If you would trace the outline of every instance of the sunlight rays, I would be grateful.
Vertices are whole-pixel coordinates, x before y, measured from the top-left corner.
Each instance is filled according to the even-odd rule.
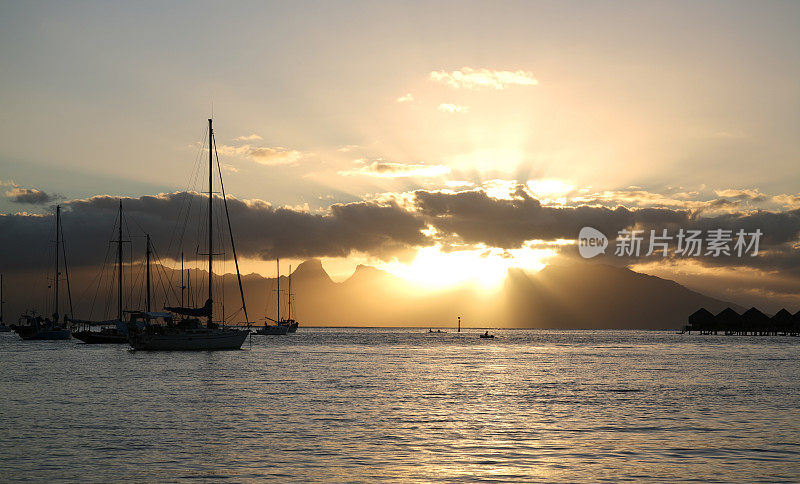
[[[548,248],[527,248],[506,250],[483,247],[449,251],[444,250],[440,244],[420,249],[413,261],[407,264],[395,261],[383,264],[378,267],[413,283],[434,289],[445,289],[464,284],[476,284],[487,289],[499,286],[505,278],[507,271],[511,268],[519,268],[531,271],[539,271],[546,266],[545,261],[557,254],[555,250]]]

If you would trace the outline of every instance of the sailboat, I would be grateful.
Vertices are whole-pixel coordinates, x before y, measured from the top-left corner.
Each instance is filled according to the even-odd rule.
[[[53,280],[54,296],[54,312],[50,318],[43,317],[32,311],[25,312],[20,318],[19,324],[15,326],[15,330],[23,340],[65,340],[70,339],[70,332],[60,320],[59,307],[59,283],[61,278],[60,251],[63,251],[67,290],[69,295],[69,281],[66,260],[66,252],[63,247],[63,231],[61,225],[61,208],[59,204],[56,208],[56,230],[55,253],[55,275]],[[72,302],[70,296],[69,301],[71,311]]]
[[[122,199],[119,203],[118,231],[117,248],[117,285],[118,293],[117,298],[118,308],[117,319],[109,321],[99,321],[73,320],[73,322],[85,325],[83,330],[73,332],[73,337],[88,344],[128,344],[128,327],[129,323],[124,321],[123,286],[123,235],[122,231],[123,223],[123,212]],[[146,252],[147,264],[147,299],[149,312],[150,288],[150,238],[147,234],[147,248]],[[91,331],[91,326],[103,326],[99,331]]]
[[[12,328],[5,324],[3,318],[3,307],[5,302],[3,298],[3,274],[0,274],[0,332],[10,332]]]
[[[289,270],[288,282],[287,297],[287,303],[288,307],[287,312],[287,318],[283,319],[280,324],[288,327],[288,333],[295,333],[299,325],[299,324],[296,320],[292,318],[292,300],[294,295],[291,291],[291,281],[292,275],[291,264]]]
[[[165,324],[155,324],[150,320],[141,328],[137,325],[129,325],[129,343],[134,350],[216,350],[239,349],[251,331],[244,329],[227,328],[213,321],[213,262],[214,258],[213,217],[213,157],[215,149],[212,119],[208,119],[209,146],[208,227],[208,297],[202,308],[179,307],[165,307],[168,316],[160,318],[164,320]],[[231,238],[231,245],[239,283],[240,294],[245,318],[248,321],[244,296],[230,221],[228,216],[228,226]],[[222,196],[225,207],[226,217],[228,213],[226,197],[220,170],[218,166]],[[201,323],[201,318],[206,320],[205,324]]]
[[[277,286],[276,291],[277,296],[276,311],[276,318],[274,319],[267,316],[265,318],[265,323],[263,327],[255,331],[255,334],[262,335],[286,335],[289,331],[289,325],[284,324],[280,317],[280,272],[279,259],[276,259],[277,274],[276,279]],[[270,324],[266,321],[271,321],[275,324]]]

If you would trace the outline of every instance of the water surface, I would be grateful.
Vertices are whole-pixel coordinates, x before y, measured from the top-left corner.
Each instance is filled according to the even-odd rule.
[[[187,480],[242,482],[273,478],[279,482],[332,481],[517,481],[567,482],[618,481],[800,482],[800,338],[680,335],[665,332],[497,330],[495,340],[479,340],[475,329],[464,333],[426,334],[427,329],[345,329],[301,328],[294,336],[256,336],[239,351],[186,353],[133,352],[122,346],[85,345],[76,341],[22,342],[15,334],[0,334],[0,481],[178,481]]]

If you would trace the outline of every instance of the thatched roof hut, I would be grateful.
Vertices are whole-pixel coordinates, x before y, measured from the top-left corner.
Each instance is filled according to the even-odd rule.
[[[745,323],[751,325],[762,324],[768,322],[770,318],[762,312],[755,307],[751,307],[741,315],[741,320]]]
[[[704,308],[700,308],[688,317],[688,324],[704,324],[709,322],[714,319],[714,315],[710,312]]]
[[[715,316],[715,320],[720,323],[727,324],[737,324],[741,321],[741,317],[736,311],[729,307],[728,307],[722,311]]]
[[[779,311],[774,315],[770,318],[772,322],[778,323],[782,323],[791,322],[793,319],[793,315],[789,311],[784,308]]]

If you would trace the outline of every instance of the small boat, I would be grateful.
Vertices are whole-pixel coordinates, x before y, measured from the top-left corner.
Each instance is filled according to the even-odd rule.
[[[31,311],[24,314],[20,317],[19,322],[14,328],[18,335],[24,340],[68,340],[71,336],[71,332],[66,326],[68,319],[65,314],[63,325],[59,313],[59,284],[62,276],[60,260],[63,248],[63,232],[61,224],[61,212],[60,205],[57,205],[55,223],[56,227],[55,254],[55,268],[52,287],[54,292],[54,311],[51,318],[44,318]],[[64,258],[64,273],[66,277],[67,291],[70,295],[68,271],[65,256]],[[71,297],[69,303],[71,313],[72,304]]]
[[[428,333],[446,333],[446,331],[442,331],[439,329],[438,329],[435,331],[434,331],[431,329],[429,329]]]
[[[70,339],[70,331],[55,321],[35,315],[32,311],[20,316],[19,324],[15,326],[15,330],[22,340],[65,340]]]
[[[287,298],[288,309],[287,314],[287,318],[281,320],[280,324],[288,327],[288,333],[295,333],[299,325],[299,324],[296,320],[292,318],[292,300],[294,295],[291,291],[291,274],[292,276],[291,264],[289,267],[288,283]]]
[[[128,342],[127,327],[123,330],[116,326],[110,327],[101,328],[100,331],[92,331],[88,329],[80,331],[74,331],[72,334],[73,337],[87,344],[127,344]]]
[[[128,323],[123,318],[125,313],[131,313],[131,319],[134,312],[124,310],[123,293],[124,270],[122,245],[124,242],[122,229],[124,224],[122,200],[119,199],[119,211],[117,228],[118,232],[118,239],[111,241],[117,244],[117,306],[118,314],[115,320],[100,321],[80,320],[70,320],[74,324],[83,326],[82,330],[73,332],[73,337],[87,344],[128,344]],[[149,312],[150,290],[150,257],[151,251],[150,236],[146,235],[147,246],[146,251],[146,260],[147,268],[146,281],[148,308]],[[101,326],[100,331],[91,331],[92,326]]]
[[[488,334],[490,333],[487,331],[485,333],[480,335],[479,337],[482,338],[487,338],[491,339],[496,337],[492,334]]]
[[[281,319],[280,314],[281,295],[280,284],[280,272],[279,259],[276,259],[277,274],[276,278],[277,310],[276,318],[265,317],[265,323],[263,327],[256,330],[253,334],[262,335],[284,335],[295,332],[298,326],[298,322],[291,318],[291,278],[289,278],[288,304],[289,309],[287,318]],[[268,324],[270,320],[275,324]],[[291,267],[290,272],[291,275]]]

